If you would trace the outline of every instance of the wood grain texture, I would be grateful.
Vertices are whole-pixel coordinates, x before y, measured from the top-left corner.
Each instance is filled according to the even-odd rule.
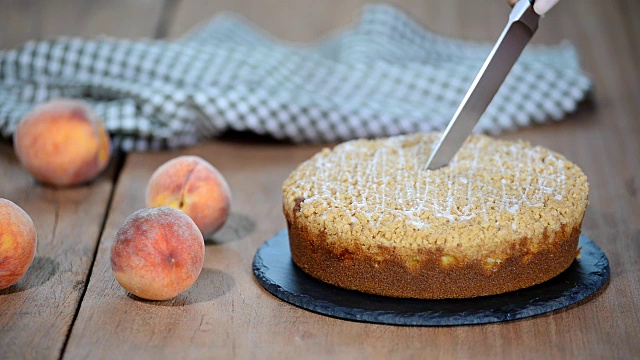
[[[95,181],[88,185],[74,188],[56,189],[37,184],[19,164],[9,143],[4,141],[0,145],[0,197],[8,198],[23,208],[33,218],[38,234],[38,244],[36,258],[23,279],[15,285],[0,292],[0,358],[58,359],[67,339],[85,288],[108,207],[118,166],[113,158],[109,168]],[[115,36],[140,37],[153,37],[164,4],[154,1],[94,1],[72,0],[55,1],[33,0],[20,1],[0,0],[0,49],[15,47],[30,39],[48,39],[61,35],[73,35],[94,36],[103,34]]]
[[[582,167],[591,183],[590,202],[583,225],[584,233],[595,241],[610,258],[612,277],[607,289],[584,304],[553,314],[506,323],[478,326],[425,328],[387,326],[348,322],[311,313],[282,302],[263,290],[252,277],[251,263],[257,247],[286,225],[281,212],[281,184],[290,171],[321,147],[232,141],[215,141],[174,153],[129,154],[120,176],[99,246],[90,281],[67,345],[64,358],[312,358],[523,358],[527,359],[606,358],[637,358],[640,353],[640,232],[640,101],[640,31],[637,0],[564,0],[542,20],[534,42],[555,43],[567,38],[578,48],[583,65],[594,81],[594,105],[585,106],[562,122],[524,129],[501,137],[525,139],[561,152]],[[170,302],[150,302],[131,297],[116,283],[109,266],[109,250],[116,232],[129,214],[143,206],[146,181],[158,165],[180,154],[196,154],[208,160],[224,174],[233,191],[232,214],[227,225],[206,244],[205,269],[193,288]],[[55,191],[34,186],[16,164],[9,146],[0,147],[0,195],[10,194],[31,214],[39,232],[74,236],[51,236],[55,265],[49,260],[38,260],[25,279],[26,289],[7,294],[0,292],[0,349],[20,357],[57,357],[81,291],[73,289],[74,281],[82,280],[95,245],[96,230],[78,245],[79,233],[97,224],[88,224],[108,202],[102,195],[111,184],[103,178],[90,189]],[[11,2],[0,0],[0,34],[0,48],[21,41],[64,33],[92,35],[112,26],[114,33],[135,38],[152,30],[174,38],[221,11],[237,11],[279,38],[296,42],[316,40],[350,24],[365,1],[257,0],[175,0],[160,10],[119,16],[121,9],[158,9],[162,2],[144,1],[89,2],[76,0],[103,22],[70,21],[82,13],[65,0]],[[494,41],[502,28],[507,11],[503,0],[482,1],[392,0],[398,6],[438,33],[474,40]],[[68,15],[43,20],[47,11]],[[119,30],[122,16],[134,25]],[[6,14],[16,14],[34,22],[6,18]],[[49,279],[39,268],[58,270]],[[161,21],[156,25],[149,23],[155,13]],[[47,332],[50,322],[55,330]]]
[[[198,24],[202,24],[212,20],[218,15],[230,12],[240,15],[278,39],[296,43],[306,43],[316,41],[353,26],[363,6],[381,2],[373,0],[328,0],[324,1],[304,0],[220,0],[216,1],[200,0],[181,0],[177,6],[167,34],[171,37],[178,37]],[[402,10],[430,30],[446,36],[453,36],[474,41],[494,42],[502,31],[509,13],[509,9],[502,0],[479,1],[451,0],[446,1],[434,0],[391,0],[384,2]],[[554,44],[564,39],[567,35],[548,28],[543,24],[564,22],[565,18],[572,15],[573,7],[578,6],[578,0],[565,0],[541,20],[541,25],[532,43]],[[638,8],[632,0],[619,0],[627,8]],[[629,19],[628,23],[637,27],[638,19]],[[595,4],[595,0],[587,0]]]
[[[324,1],[304,0],[221,0],[217,1],[197,0],[181,0],[169,31],[169,36],[176,37],[191,29],[195,24],[209,21],[217,15],[227,12],[238,13],[280,40],[294,42],[308,42],[318,40],[352,25],[364,5],[368,3],[380,3],[376,1],[350,0],[328,0]],[[475,40],[495,40],[504,26],[505,21],[510,9],[500,1],[483,2],[424,0],[420,1],[410,0],[392,0],[386,2],[403,10],[420,22],[444,35],[457,36]]]
[[[154,37],[164,8],[164,2],[159,0],[139,0],[135,1],[121,0],[58,0],[54,1],[46,0],[0,0],[0,49],[6,49],[16,47],[29,40],[49,39],[63,35],[92,37],[102,35],[133,38],[146,37]]]
[[[175,357],[206,358],[212,356],[223,358],[375,358],[472,357],[525,358],[629,358],[640,349],[634,340],[637,335],[638,295],[633,293],[640,285],[634,274],[638,272],[638,245],[630,241],[639,235],[638,231],[611,229],[585,232],[602,246],[612,263],[613,279],[607,290],[588,303],[556,314],[506,323],[483,326],[428,328],[399,327],[367,324],[338,320],[304,311],[278,300],[262,289],[251,276],[251,263],[253,255],[262,242],[284,226],[281,210],[280,186],[289,171],[316,151],[316,147],[254,146],[216,142],[192,148],[179,153],[133,154],[129,156],[118,184],[111,213],[102,238],[92,277],[65,355],[68,359],[102,357],[111,358],[170,358]],[[193,288],[171,302],[148,302],[131,297],[115,282],[109,266],[109,250],[117,229],[128,215],[144,204],[144,187],[154,168],[166,160],[181,154],[196,154],[210,161],[227,177],[234,195],[231,222],[215,240],[207,242],[205,269]]]
[[[240,145],[212,143],[190,150],[210,158],[228,178],[236,197],[234,203],[256,223],[256,230],[244,239],[207,248],[207,266],[222,272],[172,303],[180,306],[171,313],[162,304],[137,301],[127,297],[114,283],[108,269],[106,250],[116,227],[110,222],[107,227],[111,237],[103,239],[96,264],[95,291],[91,284],[67,353],[70,358],[101,355],[119,343],[117,356],[152,357],[182,355],[197,358],[215,354],[221,357],[257,358],[421,358],[433,356],[440,358],[629,358],[638,355],[640,287],[636,275],[640,269],[637,240],[639,234],[637,190],[640,169],[637,165],[639,131],[636,119],[640,112],[637,104],[638,78],[637,56],[625,45],[631,41],[625,14],[620,8],[595,1],[564,1],[546,17],[537,38],[538,42],[555,43],[567,38],[575,43],[582,56],[585,68],[594,78],[597,106],[583,108],[566,121],[532,128],[502,136],[506,138],[525,138],[563,153],[583,167],[591,182],[591,202],[583,228],[608,254],[612,269],[612,280],[606,291],[583,305],[551,315],[507,323],[484,326],[442,328],[410,328],[354,323],[316,315],[283,303],[262,290],[251,277],[250,266],[253,254],[262,241],[284,226],[280,210],[280,182],[299,160],[311,154],[310,149],[268,149],[273,157],[265,157],[264,151]],[[219,10],[241,11],[252,20],[275,35],[294,41],[316,40],[331,29],[348,23],[361,2],[305,2],[269,4],[244,1],[229,3],[186,0],[180,3],[171,35],[176,35]],[[487,3],[454,1],[450,2],[408,1],[399,4],[438,32],[479,40],[492,40],[501,29],[505,12],[500,1]],[[132,197],[143,183],[129,185],[131,171],[148,173],[158,155],[130,155],[121,187]],[[117,310],[122,316],[113,317],[112,323],[124,335],[105,338],[105,331],[96,325],[108,320],[104,314]],[[119,202],[114,202],[114,215],[119,212],[118,224],[135,208],[129,205],[121,214]],[[199,302],[207,288],[222,296]],[[253,157],[257,151],[262,155],[259,162],[236,164]],[[82,344],[100,344],[97,349]],[[295,6],[303,6],[308,15]]]
[[[259,347],[253,345],[269,343],[273,325],[270,310],[291,311],[290,307],[274,299],[255,282],[251,269],[253,255],[260,244],[284,226],[281,211],[281,185],[288,173],[300,162],[320,149],[314,146],[289,146],[211,143],[176,153],[131,154],[127,159],[116,189],[111,210],[100,244],[90,283],[69,342],[65,358],[90,358],[106,356],[116,358],[133,356],[182,358],[186,356],[207,357],[214,354],[221,358],[258,356]],[[144,190],[151,175],[157,166],[174,157],[183,154],[197,155],[207,160],[222,172],[230,185],[232,193],[232,213],[227,223],[217,234],[206,240],[206,252],[203,272],[192,288],[171,301],[161,302],[144,301],[130,296],[116,282],[111,271],[109,259],[110,249],[118,229],[129,215],[145,205]],[[257,328],[271,330],[248,336],[247,332]]]
[[[56,189],[37,184],[19,164],[9,144],[0,143],[0,197],[13,201],[30,215],[36,227],[38,241],[35,259],[25,275],[17,284],[0,291],[0,341],[1,357],[6,359],[21,358],[57,359],[70,330],[92,263],[110,198],[115,168],[111,167],[91,184],[74,188]]]

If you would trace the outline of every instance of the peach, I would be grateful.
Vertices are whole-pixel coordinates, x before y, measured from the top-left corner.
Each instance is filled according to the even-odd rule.
[[[181,211],[167,207],[157,207],[138,210],[129,216],[117,233],[111,249],[111,267],[117,281],[124,289],[141,298],[152,300],[166,300],[174,297],[191,287],[199,275],[203,266],[205,248],[202,235],[193,221]]]
[[[147,186],[146,201],[147,207],[166,206],[182,210],[194,221],[205,237],[212,234],[223,226],[227,218],[230,206],[231,196],[229,186],[219,171],[208,162],[197,156],[179,156],[163,164],[153,173]]]
[[[0,289],[6,288],[16,283],[24,275],[31,264],[34,258],[37,242],[37,236],[34,224],[28,214],[18,206],[12,202],[6,199],[0,198]]]
[[[18,125],[14,135],[14,146],[16,154],[26,169],[38,180],[43,183],[60,186],[77,185],[94,179],[108,164],[110,153],[110,141],[101,121],[94,113],[88,105],[81,101],[70,99],[55,99],[37,106],[24,117]]]

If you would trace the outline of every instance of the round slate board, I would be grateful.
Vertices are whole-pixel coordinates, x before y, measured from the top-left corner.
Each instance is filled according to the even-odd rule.
[[[431,326],[477,324],[497,322],[523,318],[545,313],[572,305],[590,296],[608,282],[610,272],[608,259],[598,246],[585,236],[580,236],[579,245],[582,249],[580,258],[575,260],[567,270],[551,280],[532,287],[504,294],[468,299],[434,300],[401,299],[367,294],[355,291],[342,289],[322,282],[306,274],[292,262],[289,246],[287,231],[283,230],[263,244],[257,251],[253,264],[253,271],[259,283],[268,291],[282,300],[311,311],[338,318],[365,322],[400,325]]]

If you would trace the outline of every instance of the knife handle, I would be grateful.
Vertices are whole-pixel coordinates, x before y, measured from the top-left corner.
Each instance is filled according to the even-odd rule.
[[[537,14],[541,16],[545,14],[559,2],[559,0],[535,0],[533,6],[534,4],[534,10]]]
[[[527,0],[534,6],[534,10],[537,14],[541,16],[545,14],[560,1],[558,0]],[[519,0],[508,0],[509,4],[513,7],[518,1]]]

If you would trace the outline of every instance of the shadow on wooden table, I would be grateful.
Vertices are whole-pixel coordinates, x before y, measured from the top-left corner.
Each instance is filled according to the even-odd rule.
[[[0,290],[0,296],[21,292],[43,285],[49,281],[59,270],[60,266],[59,262],[49,257],[44,257],[36,256],[32,263],[22,279],[21,279],[15,284],[5,289]]]
[[[219,231],[205,239],[205,245],[218,245],[239,240],[251,234],[255,230],[256,226],[255,221],[246,215],[231,212],[224,226]]]
[[[236,284],[234,278],[229,274],[221,270],[208,268],[203,268],[197,280],[190,289],[173,299],[165,301],[151,301],[140,298],[130,293],[126,294],[131,298],[139,302],[158,306],[179,307],[200,303],[209,302],[214,300],[228,293]]]

